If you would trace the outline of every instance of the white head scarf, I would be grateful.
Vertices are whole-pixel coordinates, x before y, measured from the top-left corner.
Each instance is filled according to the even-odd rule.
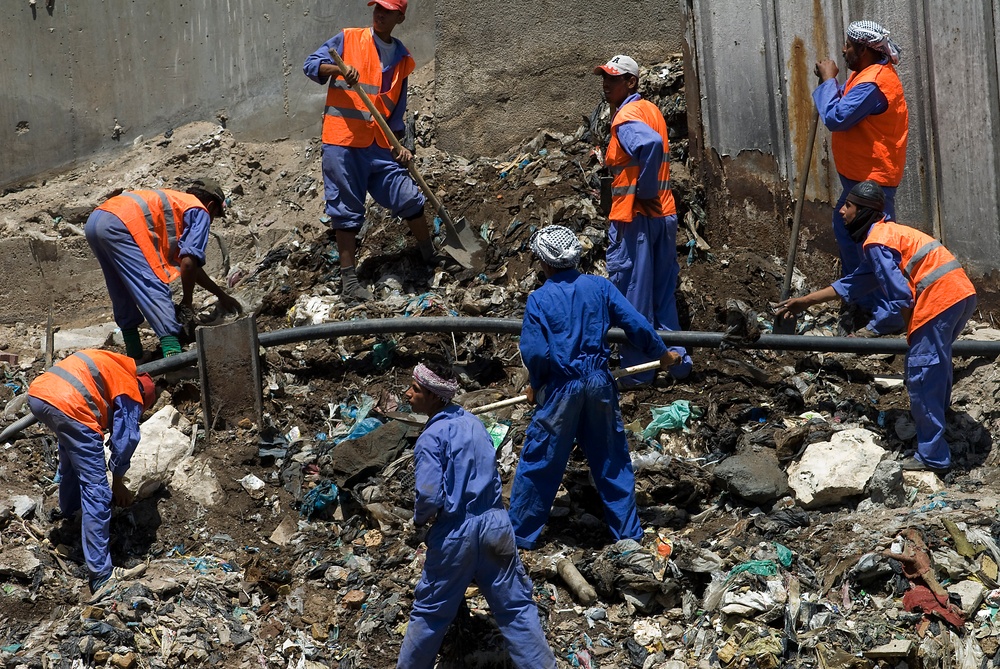
[[[846,35],[850,41],[864,45],[886,55],[894,65],[899,63],[901,48],[896,43],[889,39],[890,32],[874,21],[863,20],[852,22],[848,27]]]
[[[582,251],[582,246],[574,233],[566,227],[557,225],[550,225],[536,231],[531,240],[530,245],[532,252],[541,260],[555,269],[567,269],[575,267],[579,262]]]

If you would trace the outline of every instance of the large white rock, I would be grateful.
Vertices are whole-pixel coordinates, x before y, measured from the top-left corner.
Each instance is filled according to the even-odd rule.
[[[788,468],[788,482],[797,499],[804,508],[815,508],[838,503],[850,497],[863,494],[866,485],[873,475],[876,467],[886,455],[886,451],[875,442],[877,434],[862,428],[854,428],[835,433],[829,442],[820,442],[809,445],[800,460]]]
[[[131,459],[131,465],[126,477],[132,491],[156,489],[156,484],[168,483],[182,460],[191,454],[191,438],[183,431],[189,427],[188,420],[172,406],[166,405],[157,412],[140,426],[141,439]]]

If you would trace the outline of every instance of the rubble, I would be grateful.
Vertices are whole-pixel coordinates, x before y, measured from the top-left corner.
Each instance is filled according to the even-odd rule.
[[[955,469],[943,479],[929,472],[901,472],[897,462],[914,445],[905,389],[885,381],[902,373],[903,357],[780,353],[739,347],[770,326],[765,305],[779,293],[783,262],[745,240],[714,239],[702,192],[688,169],[680,60],[652,68],[642,78],[671,123],[672,179],[684,218],[677,247],[692,254],[682,267],[678,301],[685,327],[731,333],[725,352],[697,349],[693,376],[621,393],[645,537],[616,543],[608,536],[583,456],[573,454],[540,547],[522,554],[547,636],[561,666],[652,668],[980,666],[1000,650],[997,462],[991,436],[1000,425],[1000,378],[992,361],[958,361],[948,436],[956,445]],[[156,412],[147,419],[128,480],[141,499],[112,517],[112,554],[116,564],[150,563],[146,574],[99,607],[78,604],[85,581],[78,519],[57,517],[56,443],[38,426],[0,452],[0,478],[8,487],[9,510],[0,519],[0,661],[6,667],[372,667],[393,667],[426,550],[412,534],[413,441],[422,424],[402,397],[413,365],[429,356],[449,361],[461,375],[466,407],[519,395],[527,382],[513,336],[477,333],[415,335],[359,335],[270,347],[261,352],[265,417],[213,428],[202,419],[197,373],[171,374]],[[417,108],[415,142],[421,172],[488,244],[483,273],[425,266],[397,222],[373,203],[362,237],[358,273],[379,298],[368,305],[348,305],[339,297],[336,249],[323,223],[318,142],[242,143],[216,125],[197,123],[139,143],[130,156],[14,187],[0,195],[5,235],[33,225],[40,234],[59,236],[116,187],[172,185],[194,170],[222,167],[234,200],[222,230],[237,242],[221,278],[255,311],[261,331],[332,321],[397,317],[479,315],[518,318],[528,293],[540,283],[526,244],[533,230],[552,221],[574,228],[584,242],[584,269],[602,274],[606,224],[595,209],[599,191],[591,139],[606,131],[607,112],[601,109],[571,136],[544,130],[502,156],[467,158],[436,151],[432,115]],[[441,666],[508,667],[504,646],[479,589],[472,586],[442,648]],[[4,424],[22,415],[26,385],[44,367],[44,326],[24,324],[0,328]],[[509,487],[531,408],[519,404],[482,415],[495,442],[502,479]],[[837,312],[827,307],[802,316],[798,328],[812,337],[836,333]],[[826,265],[816,264],[799,282],[825,282]],[[974,336],[996,337],[994,329],[972,323]],[[420,100],[430,82],[413,82],[412,98]],[[199,305],[203,322],[213,319],[210,300]]]

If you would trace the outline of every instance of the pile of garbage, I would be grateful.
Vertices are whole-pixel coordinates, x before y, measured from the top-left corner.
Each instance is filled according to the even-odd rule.
[[[583,456],[573,455],[539,549],[523,553],[546,634],[560,667],[670,669],[685,667],[981,667],[1000,649],[999,489],[991,434],[1000,427],[1000,376],[991,360],[958,361],[948,433],[957,466],[944,480],[928,472],[903,472],[896,460],[915,443],[898,356],[784,353],[733,347],[721,351],[697,349],[692,377],[622,392],[621,403],[636,473],[643,541],[611,542]],[[117,565],[149,564],[145,574],[98,607],[79,603],[86,586],[77,520],[57,516],[55,440],[37,426],[0,453],[0,476],[9,494],[0,515],[0,657],[5,667],[198,667],[394,667],[426,549],[412,539],[413,445],[424,418],[411,413],[403,394],[413,365],[428,358],[448,360],[460,375],[462,405],[473,408],[519,394],[527,381],[512,335],[426,333],[418,335],[356,335],[264,349],[263,420],[205,426],[196,372],[174,371],[144,430],[128,479],[139,501],[112,517],[112,556]],[[138,184],[171,183],[180,168],[228,164],[236,181],[229,229],[249,240],[219,272],[266,330],[343,320],[460,315],[519,318],[527,295],[540,284],[526,245],[533,229],[553,221],[572,227],[585,243],[584,270],[602,273],[606,223],[597,212],[597,144],[608,114],[599,108],[575,135],[545,131],[498,157],[467,159],[433,149],[433,124],[417,109],[418,166],[458,216],[466,216],[487,248],[481,269],[428,267],[388,213],[372,205],[360,248],[359,276],[373,285],[377,300],[358,306],[339,299],[336,248],[322,223],[317,144],[246,145],[206,123],[174,130],[172,142],[139,147],[141,169],[123,157],[108,168],[139,175]],[[771,326],[761,301],[776,296],[783,269],[780,261],[745,246],[713,240],[698,188],[687,173],[682,69],[678,60],[645,71],[642,85],[671,122],[672,176],[684,220],[678,244],[684,260],[678,300],[690,328],[752,334]],[[483,595],[472,585],[441,650],[441,667],[508,667],[511,663]],[[43,369],[42,327],[25,325],[0,331],[5,423],[22,415],[25,385]],[[497,450],[498,469],[508,490],[531,409],[518,405],[481,414]],[[0,196],[0,207],[12,212],[41,206],[29,196],[73,188],[81,173]],[[838,314],[818,307],[799,320],[808,335],[836,334]],[[59,209],[61,235],[80,217]],[[79,333],[64,327],[62,345],[71,351]],[[989,339],[996,331],[973,322],[970,334]],[[117,346],[113,328],[97,336]]]

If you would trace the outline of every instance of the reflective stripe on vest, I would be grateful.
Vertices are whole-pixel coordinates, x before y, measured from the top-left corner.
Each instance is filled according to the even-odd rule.
[[[932,322],[938,315],[967,297],[976,295],[975,289],[959,262],[941,242],[921,231],[883,219],[872,226],[864,243],[865,249],[878,244],[899,254],[898,268],[908,282],[913,299],[912,313],[908,325],[908,336],[920,328]]]
[[[387,119],[393,114],[401,100],[403,83],[415,66],[412,56],[403,48],[403,56],[390,72],[384,72],[370,28],[348,28],[343,31],[343,56],[345,61],[357,69],[359,76],[359,85],[369,96],[377,109]],[[350,147],[365,148],[375,143],[384,148],[390,148],[390,143],[359,95],[339,76],[329,84],[324,113],[322,140],[325,144]],[[392,77],[387,90],[382,91],[386,76]]]
[[[133,192],[126,192],[121,194],[127,197],[133,201],[140,207],[162,267],[164,272],[169,272],[167,259],[163,257],[160,251],[161,247],[154,216],[147,203],[143,198]],[[176,226],[173,208],[166,194],[161,190],[152,190],[161,201],[167,235],[167,248],[173,250],[176,246]]]
[[[618,109],[613,120],[611,140],[609,144],[606,158],[607,166],[613,178],[611,191],[612,197],[611,220],[629,223],[642,208],[637,199],[637,193],[640,167],[637,161],[625,151],[618,140],[617,126],[632,121],[641,122],[659,135],[662,140],[662,158],[658,170],[657,191],[663,216],[676,215],[676,204],[671,190],[669,145],[665,120],[657,107],[646,100],[638,99],[627,104]]]
[[[93,396],[82,382],[69,372],[64,369],[58,367],[54,367],[49,371],[72,386],[78,392],[79,392],[86,402],[88,407],[95,417],[103,417],[105,414],[97,405]],[[102,399],[102,406],[106,406]]]

